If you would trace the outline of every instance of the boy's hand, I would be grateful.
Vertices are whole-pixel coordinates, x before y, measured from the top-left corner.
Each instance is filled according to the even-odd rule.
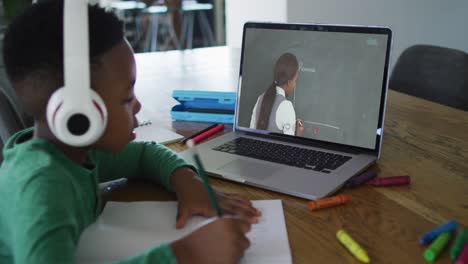
[[[194,215],[199,215],[208,217],[212,217],[216,215],[215,211],[212,205],[207,192],[201,181],[196,178],[196,173],[188,168],[182,168],[175,171],[171,177],[171,182],[178,198],[178,212],[176,222],[176,228],[180,228],[184,227],[188,219]],[[258,219],[261,215],[260,211],[253,207],[251,201],[237,194],[231,194],[215,191],[216,199],[223,214],[227,214],[239,216],[245,219],[251,223],[257,223]]]
[[[226,218],[222,217],[204,226],[185,237],[170,244],[178,262],[182,264],[188,263],[195,264],[218,263],[233,264],[238,262],[243,255],[245,250],[251,245],[245,234],[251,229],[251,224],[243,218]]]

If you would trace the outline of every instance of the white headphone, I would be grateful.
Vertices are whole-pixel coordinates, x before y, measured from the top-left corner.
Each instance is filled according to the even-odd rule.
[[[90,67],[88,21],[88,5],[87,0],[64,0],[64,7],[64,87],[60,88],[54,92],[48,102],[47,109],[47,120],[49,127],[52,132],[59,140],[68,145],[79,147],[91,145],[100,138],[106,128],[107,120],[107,110],[103,101],[97,93],[91,89],[90,80]]]

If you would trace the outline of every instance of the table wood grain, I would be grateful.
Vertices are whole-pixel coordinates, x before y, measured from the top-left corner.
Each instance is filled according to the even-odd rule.
[[[282,200],[291,250],[294,263],[360,263],[334,238],[338,228],[344,228],[367,251],[372,263],[425,263],[422,256],[425,247],[419,245],[418,240],[423,233],[448,220],[457,220],[463,227],[468,227],[468,112],[455,109],[389,90],[385,121],[382,154],[378,162],[371,169],[378,171],[379,176],[411,175],[411,186],[385,187],[362,186],[352,189],[341,189],[339,193],[352,195],[352,201],[346,205],[313,212],[308,210],[306,204],[307,200],[218,179],[210,179],[213,186],[222,191],[239,193],[253,200],[274,199]],[[220,82],[231,85],[217,90],[235,91],[236,57],[236,51],[223,47],[190,51],[189,56],[180,51],[137,56],[138,68],[143,78],[137,81],[137,96],[141,97],[143,105],[150,103],[147,114],[159,120],[161,125],[187,135],[209,124],[190,122],[171,122],[169,114],[171,99],[170,94],[173,89],[188,88],[198,89],[196,74],[188,70],[200,71],[200,78],[213,75],[219,76],[216,82],[201,85],[209,89],[216,89]],[[120,201],[151,200],[173,200],[177,197],[158,186],[141,182],[131,182],[124,188],[114,193],[112,199]],[[176,71],[172,77],[161,77],[166,74],[154,70],[165,64]],[[450,263],[447,249],[435,263]],[[176,151],[183,151],[186,147],[177,143],[168,146]],[[153,65],[151,70],[141,68]],[[225,132],[233,128],[228,126]],[[184,60],[189,60],[189,67]],[[218,75],[220,70],[225,75]],[[190,85],[192,77],[194,82]]]

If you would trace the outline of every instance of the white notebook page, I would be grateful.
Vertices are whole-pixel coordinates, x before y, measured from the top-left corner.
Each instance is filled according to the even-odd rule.
[[[88,227],[83,233],[78,246],[76,258],[77,263],[99,263],[116,260],[137,254],[160,243],[174,241],[190,233],[197,228],[214,220],[214,218],[208,219],[201,217],[192,217],[183,229],[179,230],[175,229],[177,202],[132,202],[128,203],[118,202],[109,202],[97,222]],[[288,264],[292,263],[291,255],[281,200],[259,200],[252,203],[263,213],[258,224],[252,225],[252,229],[247,235],[252,243],[240,263],[245,264],[251,263],[268,264]]]

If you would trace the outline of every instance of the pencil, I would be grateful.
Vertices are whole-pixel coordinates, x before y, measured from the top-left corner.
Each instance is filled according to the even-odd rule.
[[[194,154],[193,155],[194,160],[200,177],[201,178],[205,188],[207,190],[209,198],[214,209],[218,217],[221,217],[222,215],[221,211],[218,204],[213,190],[209,183],[199,156],[193,140],[189,140],[187,143],[188,147],[192,149]]]
[[[182,141],[182,145],[183,144],[187,143],[187,141],[207,131],[217,126],[219,124],[214,124],[210,126],[186,138]]]
[[[221,131],[224,129],[224,124],[218,124],[213,128],[202,133],[190,139],[192,140],[194,144],[197,144],[204,140]]]

